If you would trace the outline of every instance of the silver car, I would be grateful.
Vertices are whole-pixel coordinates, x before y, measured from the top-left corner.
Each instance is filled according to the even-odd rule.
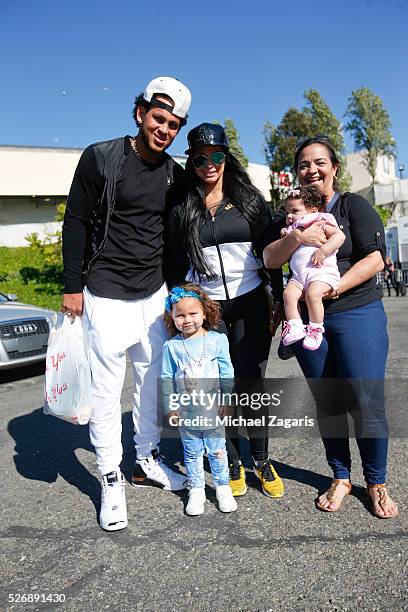
[[[0,293],[0,370],[33,364],[45,359],[47,348],[48,336],[51,328],[55,325],[57,314],[53,311],[31,305],[16,302],[16,296]]]

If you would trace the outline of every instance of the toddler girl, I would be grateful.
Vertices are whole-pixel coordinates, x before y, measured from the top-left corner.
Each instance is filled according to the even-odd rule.
[[[231,412],[230,407],[234,372],[229,353],[227,335],[208,330],[220,320],[218,304],[209,298],[203,290],[191,283],[172,289],[166,301],[165,324],[174,337],[164,343],[162,361],[162,385],[164,413],[168,415],[170,424],[178,425],[184,450],[184,459],[190,488],[186,514],[192,516],[204,513],[205,495],[205,486],[203,462],[203,453],[207,452],[220,512],[232,512],[238,508],[229,485],[229,473],[224,428],[221,420]],[[230,399],[225,403],[225,394]]]
[[[322,341],[322,335],[324,331],[323,320],[324,315],[323,296],[331,290],[336,291],[339,285],[340,277],[337,265],[336,254],[345,239],[345,235],[339,228],[333,215],[324,212],[325,208],[325,196],[314,186],[300,187],[291,192],[285,201],[287,227],[281,230],[282,236],[298,228],[305,228],[317,221],[324,221],[322,228],[327,238],[327,242],[319,248],[302,243],[293,254],[290,260],[290,267],[293,273],[284,292],[284,299],[286,319],[282,334],[282,343],[286,346],[303,339],[303,347],[309,350],[315,350],[319,348]],[[305,328],[299,313],[298,302],[304,292],[309,316],[309,323]]]

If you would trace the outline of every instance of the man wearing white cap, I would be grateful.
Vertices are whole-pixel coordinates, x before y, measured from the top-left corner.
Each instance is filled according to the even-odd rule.
[[[183,171],[165,151],[186,122],[192,95],[184,84],[172,77],[159,77],[150,82],[143,93],[136,98],[133,114],[139,129],[135,137],[127,136],[91,145],[85,149],[78,164],[68,199],[63,228],[64,288],[62,310],[72,317],[81,316],[88,333],[94,404],[90,425],[90,437],[96,451],[97,465],[102,477],[100,526],[110,532],[127,526],[127,513],[124,486],[125,482],[119,466],[122,460],[121,427],[121,395],[125,374],[127,353],[132,365],[135,385],[133,406],[134,440],[137,455],[131,483],[138,486],[154,485],[169,490],[182,490],[185,484],[185,477],[170,470],[162,461],[158,452],[161,429],[158,416],[157,382],[160,375],[162,345],[167,336],[162,319],[166,289],[163,278],[163,233],[164,217],[171,195],[182,181]]]

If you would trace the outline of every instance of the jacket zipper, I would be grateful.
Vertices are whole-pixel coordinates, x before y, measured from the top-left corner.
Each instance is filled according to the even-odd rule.
[[[112,216],[116,201],[116,184],[119,176],[124,164],[127,157],[123,153],[120,163],[119,170],[117,176],[115,180],[115,198],[112,205],[108,211],[104,232],[104,236],[102,241],[98,249],[91,258],[88,262],[84,277],[85,277],[85,284],[87,284],[89,274],[91,266],[101,253],[106,243],[109,222],[111,217]],[[104,196],[104,192],[101,197],[101,203]],[[106,181],[104,189],[108,186]]]
[[[89,274],[91,267],[94,262],[99,256],[103,250],[106,243],[108,228],[109,221],[111,216],[113,212],[113,206],[112,209],[108,212],[107,219],[105,226],[104,236],[102,241],[97,250],[89,261],[87,267],[85,274],[85,284],[87,284]]]
[[[222,280],[223,282],[226,298],[228,300],[230,299],[228,290],[225,276],[225,272],[222,258],[221,251],[219,246],[218,241],[215,224],[215,215],[213,216],[211,215],[212,219],[212,223],[211,224],[213,236],[218,255],[220,264]]]

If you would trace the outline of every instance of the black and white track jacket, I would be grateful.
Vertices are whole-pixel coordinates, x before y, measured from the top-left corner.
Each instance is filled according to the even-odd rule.
[[[180,234],[180,218],[181,204],[172,209],[167,220],[166,235],[167,252],[165,260],[168,264],[166,279],[169,287],[186,281],[198,284],[206,291],[211,299],[220,300],[232,299],[253,290],[260,284],[263,270],[262,253],[264,247],[272,241],[272,224],[270,210],[265,203],[265,226],[262,232],[264,238],[258,247],[259,253],[255,253],[250,225],[240,210],[226,199],[219,206],[214,216],[208,210],[201,222],[199,233],[204,254],[215,278],[210,280],[205,276],[200,276],[193,268],[185,250],[183,238]],[[278,270],[268,270],[275,301],[282,301],[282,271]]]

